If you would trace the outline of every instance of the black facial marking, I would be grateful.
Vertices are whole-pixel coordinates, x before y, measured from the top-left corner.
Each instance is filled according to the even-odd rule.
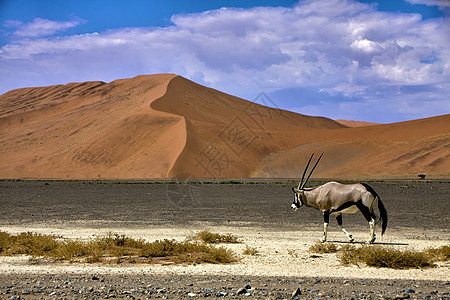
[[[302,206],[301,195],[295,192],[294,196],[294,200],[293,204],[298,208],[300,208]]]

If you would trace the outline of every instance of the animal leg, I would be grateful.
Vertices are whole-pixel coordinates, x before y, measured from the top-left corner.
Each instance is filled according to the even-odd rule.
[[[327,237],[327,232],[329,221],[329,214],[330,216],[329,212],[325,212],[324,214],[323,212],[324,220],[324,230],[322,239],[320,240],[323,244],[326,241]]]
[[[342,224],[343,224],[342,219],[342,214],[338,214],[336,218],[337,222],[341,229],[346,235],[349,241],[349,242],[353,242],[354,240],[351,234],[349,234],[347,230],[344,228]]]
[[[369,244],[373,243],[375,241],[376,237],[375,232],[376,220],[372,218],[369,222],[370,232],[370,239],[368,241]]]
[[[375,219],[373,218],[369,208],[362,204],[362,201],[361,201],[357,203],[358,210],[359,209],[360,210],[365,218],[369,223],[370,236],[367,242],[368,243],[370,244],[374,242],[376,238],[375,231]]]
[[[375,220],[375,224],[378,224],[381,220],[381,219],[377,214],[376,216],[375,212],[372,212],[371,216],[373,220],[374,219]]]

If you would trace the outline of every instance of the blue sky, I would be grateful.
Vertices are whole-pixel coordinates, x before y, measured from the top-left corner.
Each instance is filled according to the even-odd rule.
[[[251,101],[264,91],[278,107],[304,114],[324,116],[331,118],[390,123],[450,113],[450,18],[450,0],[320,0],[210,1],[92,0],[0,0],[0,93],[16,88],[98,80],[107,82],[117,79],[157,73],[175,73],[199,83]]]

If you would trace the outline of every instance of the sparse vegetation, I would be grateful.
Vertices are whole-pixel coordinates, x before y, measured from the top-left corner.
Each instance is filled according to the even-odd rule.
[[[58,242],[56,237],[52,236],[29,232],[21,233],[17,235],[12,235],[5,232],[0,231],[0,255],[13,255],[24,254],[34,256],[40,256],[46,253],[53,252],[58,246]]]
[[[28,232],[15,235],[0,231],[0,255],[6,256],[24,254],[32,256],[31,260],[36,260],[40,258],[52,259],[56,261],[85,262],[89,263],[100,262],[110,262],[114,261],[117,263],[125,262],[134,263],[139,262],[143,263],[158,262],[162,260],[178,263],[188,262],[189,263],[200,263],[204,262],[213,263],[229,263],[237,260],[233,252],[222,247],[216,247],[196,241],[186,241],[180,242],[173,240],[159,240],[152,242],[147,242],[141,239],[135,239],[122,235],[109,233],[106,237],[99,237],[87,241],[77,240],[68,240],[52,236]]]
[[[345,265],[352,264],[359,265],[362,263],[368,266],[398,269],[419,268],[433,267],[437,261],[448,261],[450,258],[450,246],[443,246],[439,248],[431,248],[424,251],[402,250],[374,245],[366,245],[357,247],[352,245],[346,245],[339,247],[332,243],[318,243],[311,246],[309,250],[316,253],[337,253],[337,258]]]
[[[450,260],[450,245],[446,245],[438,248],[430,248],[425,251],[427,254],[432,256],[437,261],[446,261]]]
[[[173,240],[158,240],[152,243],[146,243],[141,250],[140,255],[148,258],[161,257],[173,257],[173,261],[178,262],[188,262],[199,263],[203,262],[214,263],[229,263],[237,260],[232,252],[222,247],[216,247],[197,242],[192,242],[188,241],[180,242]]]
[[[398,269],[419,268],[430,267],[434,266],[435,259],[430,255],[425,252],[422,252],[410,250],[405,250],[403,251],[396,249],[377,246],[360,246],[362,247],[344,246],[338,256],[339,260],[344,264],[357,264],[360,262],[364,263],[369,266]]]
[[[258,254],[258,249],[257,251],[256,247],[251,247],[247,245],[246,244],[246,248],[244,250],[242,254],[245,255],[247,255],[254,256]]]
[[[309,249],[309,251],[317,253],[322,253],[320,254],[327,253],[334,253],[338,251],[338,247],[333,243],[325,243],[317,242],[316,244],[312,245]]]
[[[193,239],[195,240],[199,240],[209,244],[224,243],[241,243],[241,240],[237,237],[231,234],[223,234],[215,233],[205,230],[200,232],[196,233]]]

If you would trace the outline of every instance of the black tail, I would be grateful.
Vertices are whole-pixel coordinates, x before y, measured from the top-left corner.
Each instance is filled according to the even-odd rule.
[[[378,199],[378,207],[380,211],[380,216],[382,223],[382,236],[386,230],[388,221],[388,217],[386,209],[384,205],[379,196],[373,188],[367,184],[363,183],[360,183],[376,198],[374,199]]]
[[[387,226],[388,220],[387,212],[384,205],[381,200],[379,196],[377,194],[378,202],[378,207],[380,211],[380,215],[382,222],[382,236],[386,230]]]

